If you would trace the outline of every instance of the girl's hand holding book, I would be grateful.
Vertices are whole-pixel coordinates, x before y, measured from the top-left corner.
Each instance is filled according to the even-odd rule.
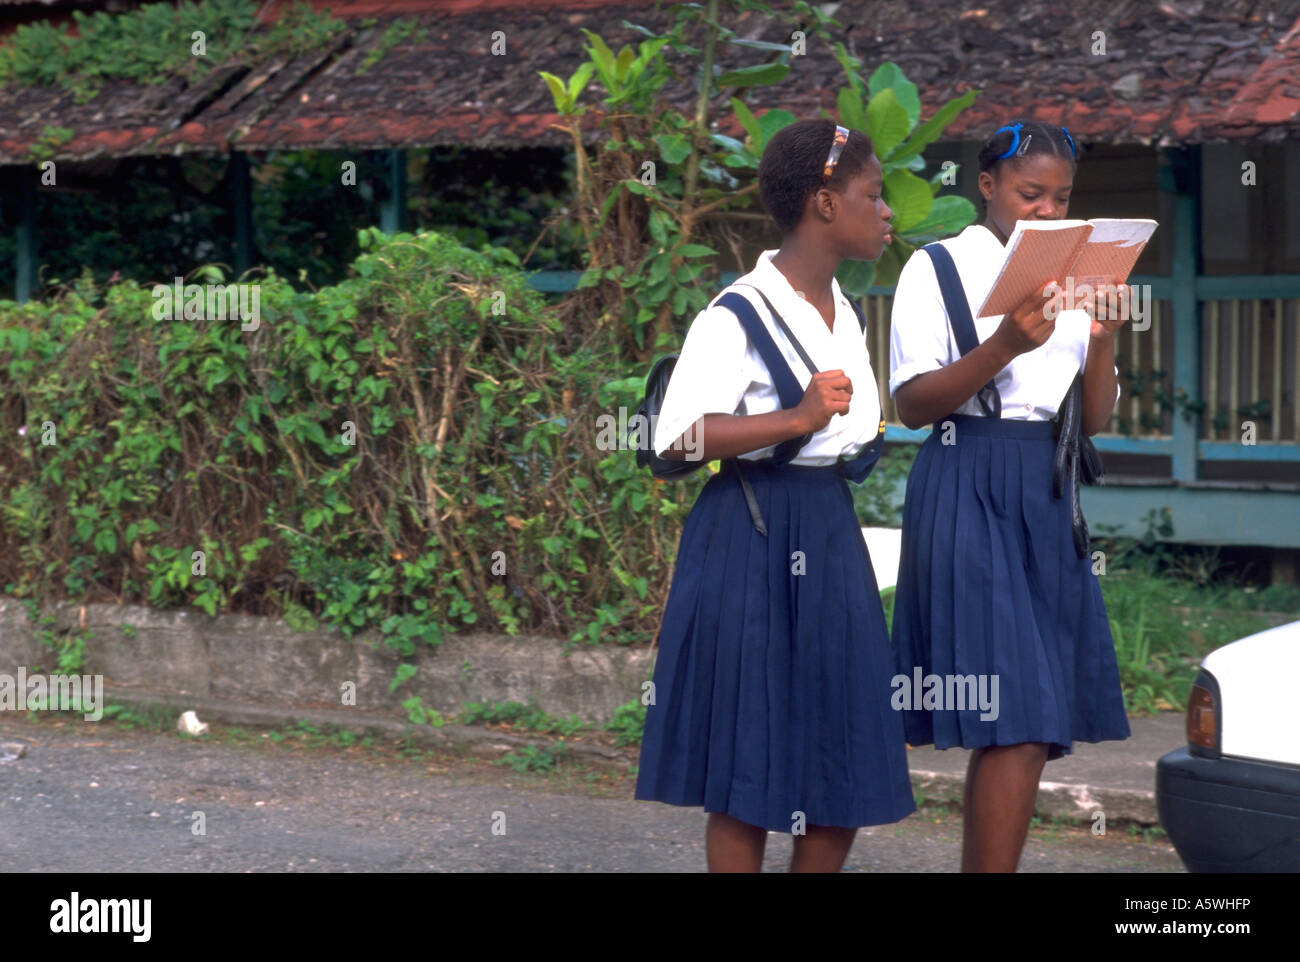
[[[1013,311],[1004,315],[1002,321],[993,336],[1002,346],[1010,358],[1029,352],[1043,345],[1051,336],[1055,328],[1055,317],[1048,318],[1046,306],[1053,290],[1060,291],[1060,286],[1048,283],[1043,290],[1028,297]]]
[[[1091,320],[1091,337],[1096,340],[1111,337],[1128,321],[1131,290],[1127,284],[1114,286],[1101,286],[1080,305],[1088,314]]]

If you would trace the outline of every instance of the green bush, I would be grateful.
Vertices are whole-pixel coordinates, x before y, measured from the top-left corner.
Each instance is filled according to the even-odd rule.
[[[45,303],[0,302],[0,367],[6,374],[0,429],[0,583],[19,598],[101,600],[226,611],[309,614],[347,633],[378,627],[390,646],[405,653],[468,625],[504,630],[540,629],[591,642],[648,638],[668,582],[679,524],[702,480],[665,487],[636,467],[633,451],[599,449],[597,415],[635,404],[641,374],[619,357],[611,335],[562,321],[528,285],[513,253],[491,247],[475,252],[438,233],[385,235],[373,228],[362,232],[352,278],[314,293],[298,293],[272,271],[259,279],[261,327],[245,332],[237,319],[155,319],[152,291],[129,281],[101,289],[86,275]],[[199,279],[222,281],[219,271],[205,267]]]

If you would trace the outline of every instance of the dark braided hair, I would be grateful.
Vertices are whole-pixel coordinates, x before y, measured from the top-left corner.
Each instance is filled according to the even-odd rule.
[[[874,148],[868,135],[852,129],[829,180],[823,182],[823,170],[834,139],[836,123],[828,119],[811,119],[796,122],[778,130],[765,147],[758,171],[760,194],[763,204],[783,234],[791,233],[801,221],[808,196],[823,187],[840,189],[866,169],[874,155]]]
[[[1020,124],[1018,151],[1010,157],[1002,158],[1015,140],[1015,135],[1011,130],[1001,129],[988,139],[982,147],[978,156],[979,172],[990,171],[996,175],[996,167],[1005,162],[1018,162],[1020,157],[1046,153],[1061,157],[1077,166],[1076,152],[1064,128],[1035,121],[1019,120],[1005,126],[1010,127]]]

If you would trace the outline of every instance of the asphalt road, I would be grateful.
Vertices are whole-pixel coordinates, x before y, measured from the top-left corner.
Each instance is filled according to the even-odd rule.
[[[340,745],[289,737],[277,742],[265,732],[222,729],[200,739],[45,715],[34,721],[9,713],[0,722],[0,741],[23,741],[28,753],[17,760],[0,761],[0,872],[696,872],[704,870],[702,811],[632,800],[632,778],[563,769],[551,774],[517,773],[486,761],[420,751],[405,754],[392,744]],[[1080,828],[1047,825],[1034,829],[1022,860],[1022,872],[1182,872],[1182,865],[1165,838],[1146,840],[1119,829],[1099,838]],[[960,847],[960,818],[950,810],[924,810],[897,824],[860,830],[846,872],[948,872],[957,869]],[[791,853],[790,837],[770,835],[765,871],[784,871]],[[195,813],[202,813],[205,834],[195,834]]]

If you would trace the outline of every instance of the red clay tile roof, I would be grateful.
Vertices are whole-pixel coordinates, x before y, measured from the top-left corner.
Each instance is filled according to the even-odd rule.
[[[116,84],[83,106],[59,89],[0,89],[0,163],[24,162],[45,124],[72,128],[76,135],[54,155],[68,159],[146,153],[311,147],[357,149],[445,145],[509,146],[530,143],[564,144],[539,69],[567,77],[584,58],[581,26],[600,32],[614,48],[641,38],[622,24],[624,19],[654,27],[668,20],[650,4],[583,0],[313,0],[350,24],[333,46],[293,60],[221,67],[192,88],[175,79],[157,87]],[[1048,0],[1028,5],[1010,0],[987,0],[982,8],[954,14],[947,0],[849,0],[835,10],[845,42],[871,68],[894,59],[920,87],[927,109],[972,87],[984,92],[948,131],[956,139],[980,139],[1014,114],[1065,124],[1084,142],[1173,144],[1211,141],[1300,139],[1300,1],[1234,0],[1214,5],[1198,0]],[[813,43],[781,87],[755,93],[756,109],[780,106],[806,117],[833,106],[842,73],[828,48]],[[361,77],[354,72],[390,20],[414,16],[429,31],[424,41],[397,46]],[[789,43],[789,27],[730,10],[723,21],[747,37]],[[754,62],[754,51],[725,47],[722,66]],[[491,56],[492,32],[506,32],[506,56]],[[1094,30],[1106,33],[1106,56],[1091,54]],[[694,97],[683,85],[674,92],[678,106],[688,110]]]

